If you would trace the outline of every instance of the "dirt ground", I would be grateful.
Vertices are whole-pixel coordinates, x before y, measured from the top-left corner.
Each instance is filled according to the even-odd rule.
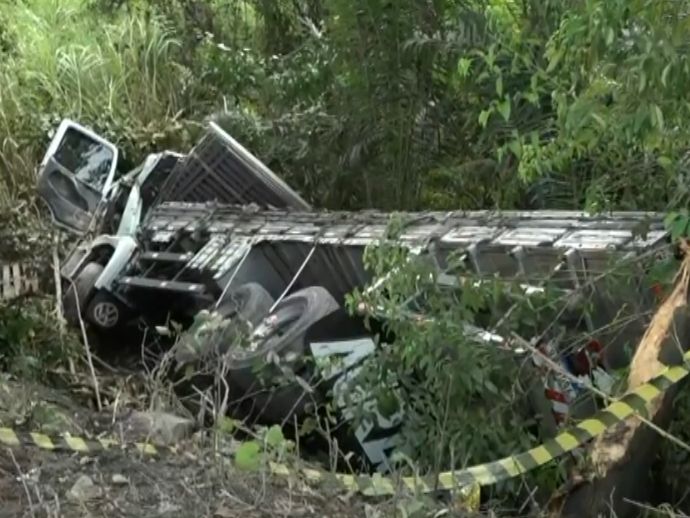
[[[358,517],[375,518],[406,515],[395,511],[402,505],[408,509],[410,502],[398,499],[372,501],[357,495],[349,495],[327,487],[313,487],[298,478],[274,478],[265,473],[240,472],[227,461],[213,456],[204,442],[191,438],[181,443],[181,455],[166,454],[156,457],[144,457],[134,450],[111,450],[85,454],[43,450],[31,445],[15,448],[0,446],[0,518],[94,518],[107,517],[138,518],[161,517],[199,518],[204,517],[222,518],[291,516],[298,517]],[[112,416],[98,415],[65,393],[0,377],[0,426],[13,426],[19,431],[39,431],[50,434],[67,432],[84,436],[110,429],[106,424]],[[418,502],[412,501],[417,511],[406,516],[454,516],[433,506],[420,512]]]
[[[0,518],[31,517],[125,517],[129,518],[162,517],[216,517],[220,518],[285,516],[320,517],[386,516],[374,508],[352,497],[321,494],[303,484],[268,479],[261,476],[234,472],[231,467],[185,458],[150,459],[128,458],[121,452],[107,452],[94,456],[47,452],[34,449],[4,450],[0,454]],[[72,489],[83,474],[90,478],[94,485],[78,491]]]

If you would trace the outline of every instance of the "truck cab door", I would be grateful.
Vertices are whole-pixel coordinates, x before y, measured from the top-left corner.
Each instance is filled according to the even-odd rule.
[[[118,154],[117,147],[88,129],[70,120],[63,120],[51,142],[39,167],[37,192],[49,207],[54,222],[70,232],[81,235],[87,231],[92,218],[107,194],[114,180],[117,168]]]

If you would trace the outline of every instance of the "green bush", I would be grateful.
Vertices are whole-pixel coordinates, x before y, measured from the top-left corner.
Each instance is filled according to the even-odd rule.
[[[165,19],[155,15],[145,17],[136,11],[123,12],[103,20],[90,15],[85,2],[79,0],[63,1],[36,0],[9,4],[3,8],[3,18],[9,21],[4,33],[5,46],[0,63],[0,175],[0,203],[7,206],[20,193],[22,186],[33,182],[33,167],[44,150],[50,133],[62,118],[69,117],[90,126],[121,146],[127,159],[138,161],[145,152],[168,147],[185,149],[191,142],[185,127],[186,123],[208,110],[194,73],[182,64],[180,42]]]
[[[371,411],[357,395],[362,388],[374,392],[377,410],[385,417],[403,409],[404,419],[397,451],[414,460],[418,470],[436,472],[488,462],[526,449],[538,443],[540,434],[538,418],[528,399],[527,392],[534,384],[543,388],[543,380],[530,378],[522,359],[510,351],[493,345],[479,344],[466,329],[465,323],[485,324],[489,330],[505,315],[505,308],[515,304],[514,316],[500,325],[505,337],[512,330],[528,338],[558,310],[546,295],[543,300],[528,300],[509,284],[490,283],[475,286],[476,278],[453,261],[459,283],[457,288],[444,287],[438,283],[438,272],[426,261],[408,261],[408,254],[391,240],[367,248],[365,260],[375,278],[381,279],[387,272],[393,272],[379,290],[370,293],[356,291],[349,300],[349,308],[354,311],[364,305],[384,323],[385,331],[395,338],[391,344],[381,343],[374,360],[366,363],[348,391],[348,403],[359,421],[373,419]],[[522,318],[529,312],[531,319]],[[469,277],[462,281],[461,273]]]
[[[0,303],[0,371],[9,372],[24,378],[55,381],[54,375],[61,370],[65,372],[70,360],[78,359],[81,347],[77,338],[67,331],[63,333],[55,332],[62,327],[55,316],[55,303],[51,298],[27,297],[16,299],[8,303]]]

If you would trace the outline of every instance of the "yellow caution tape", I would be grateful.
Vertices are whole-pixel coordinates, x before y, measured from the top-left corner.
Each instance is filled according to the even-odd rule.
[[[689,374],[690,354],[689,350],[683,357],[685,364],[666,368],[652,380],[628,393],[591,417],[563,431],[553,438],[529,450],[495,461],[455,471],[450,471],[427,477],[386,477],[379,475],[358,475],[328,472],[309,468],[293,469],[284,464],[269,462],[269,470],[273,475],[283,477],[299,473],[312,483],[330,482],[350,492],[356,492],[369,496],[393,495],[402,489],[426,493],[438,491],[457,491],[457,498],[475,509],[479,501],[479,488],[522,475],[567,453],[601,434],[607,429],[633,415],[646,415],[649,403]],[[47,450],[64,450],[85,453],[93,453],[115,447],[133,447],[144,454],[178,453],[176,448],[143,443],[125,443],[104,439],[86,439],[68,435],[49,436],[41,433],[16,431],[11,428],[0,428],[0,444],[12,447],[31,445]]]

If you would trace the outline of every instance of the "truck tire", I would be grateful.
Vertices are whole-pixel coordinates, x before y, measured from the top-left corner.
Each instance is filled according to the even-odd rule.
[[[94,287],[95,283],[104,270],[103,266],[95,262],[88,262],[81,270],[73,282],[66,281],[66,285],[62,299],[63,312],[66,320],[71,326],[78,327],[80,324],[81,315],[85,313],[90,300],[94,293]]]
[[[111,331],[121,326],[125,315],[125,309],[121,303],[105,292],[97,292],[91,299],[85,312],[85,319],[91,325],[102,331]]]
[[[236,325],[228,326],[212,345],[214,352],[224,354],[235,342],[238,332],[249,331],[258,325],[269,313],[275,301],[263,286],[257,283],[247,283],[234,290],[230,290],[221,300],[216,311],[225,318],[234,320]]]
[[[209,355],[220,355],[226,352],[235,342],[238,332],[247,324],[252,327],[258,325],[269,312],[275,300],[259,283],[247,283],[235,289],[228,291],[220,301],[215,312],[225,320],[235,321],[223,329],[209,334],[203,337],[184,336],[176,348],[175,360],[181,365]]]
[[[249,394],[263,385],[268,385],[268,391],[254,396],[255,406],[259,408],[260,418],[276,421],[281,421],[293,415],[301,415],[313,398],[297,382],[289,382],[286,386],[271,388],[270,381],[283,377],[282,370],[268,359],[269,354],[276,355],[291,366],[294,372],[299,373],[303,364],[305,347],[304,337],[310,327],[319,320],[337,310],[340,306],[325,288],[318,286],[313,286],[298,291],[282,300],[262,324],[269,334],[261,340],[256,350],[244,353],[240,351],[229,359],[229,374],[237,385]],[[265,379],[269,383],[261,383]]]
[[[257,381],[257,376],[253,374],[254,367],[269,367],[268,355],[273,354],[284,358],[291,353],[297,359],[301,359],[304,352],[304,337],[308,329],[316,322],[325,316],[337,310],[340,306],[325,288],[318,286],[312,286],[298,291],[282,300],[270,315],[266,317],[256,329],[252,337],[254,347],[248,351],[239,348],[232,353],[228,363],[232,372],[240,375],[241,379],[237,379],[238,383],[248,387]]]
[[[229,290],[221,300],[217,310],[220,313],[229,318],[240,317],[253,325],[258,325],[265,316],[269,313],[274,301],[270,294],[260,284],[251,282],[244,284],[233,290]]]

